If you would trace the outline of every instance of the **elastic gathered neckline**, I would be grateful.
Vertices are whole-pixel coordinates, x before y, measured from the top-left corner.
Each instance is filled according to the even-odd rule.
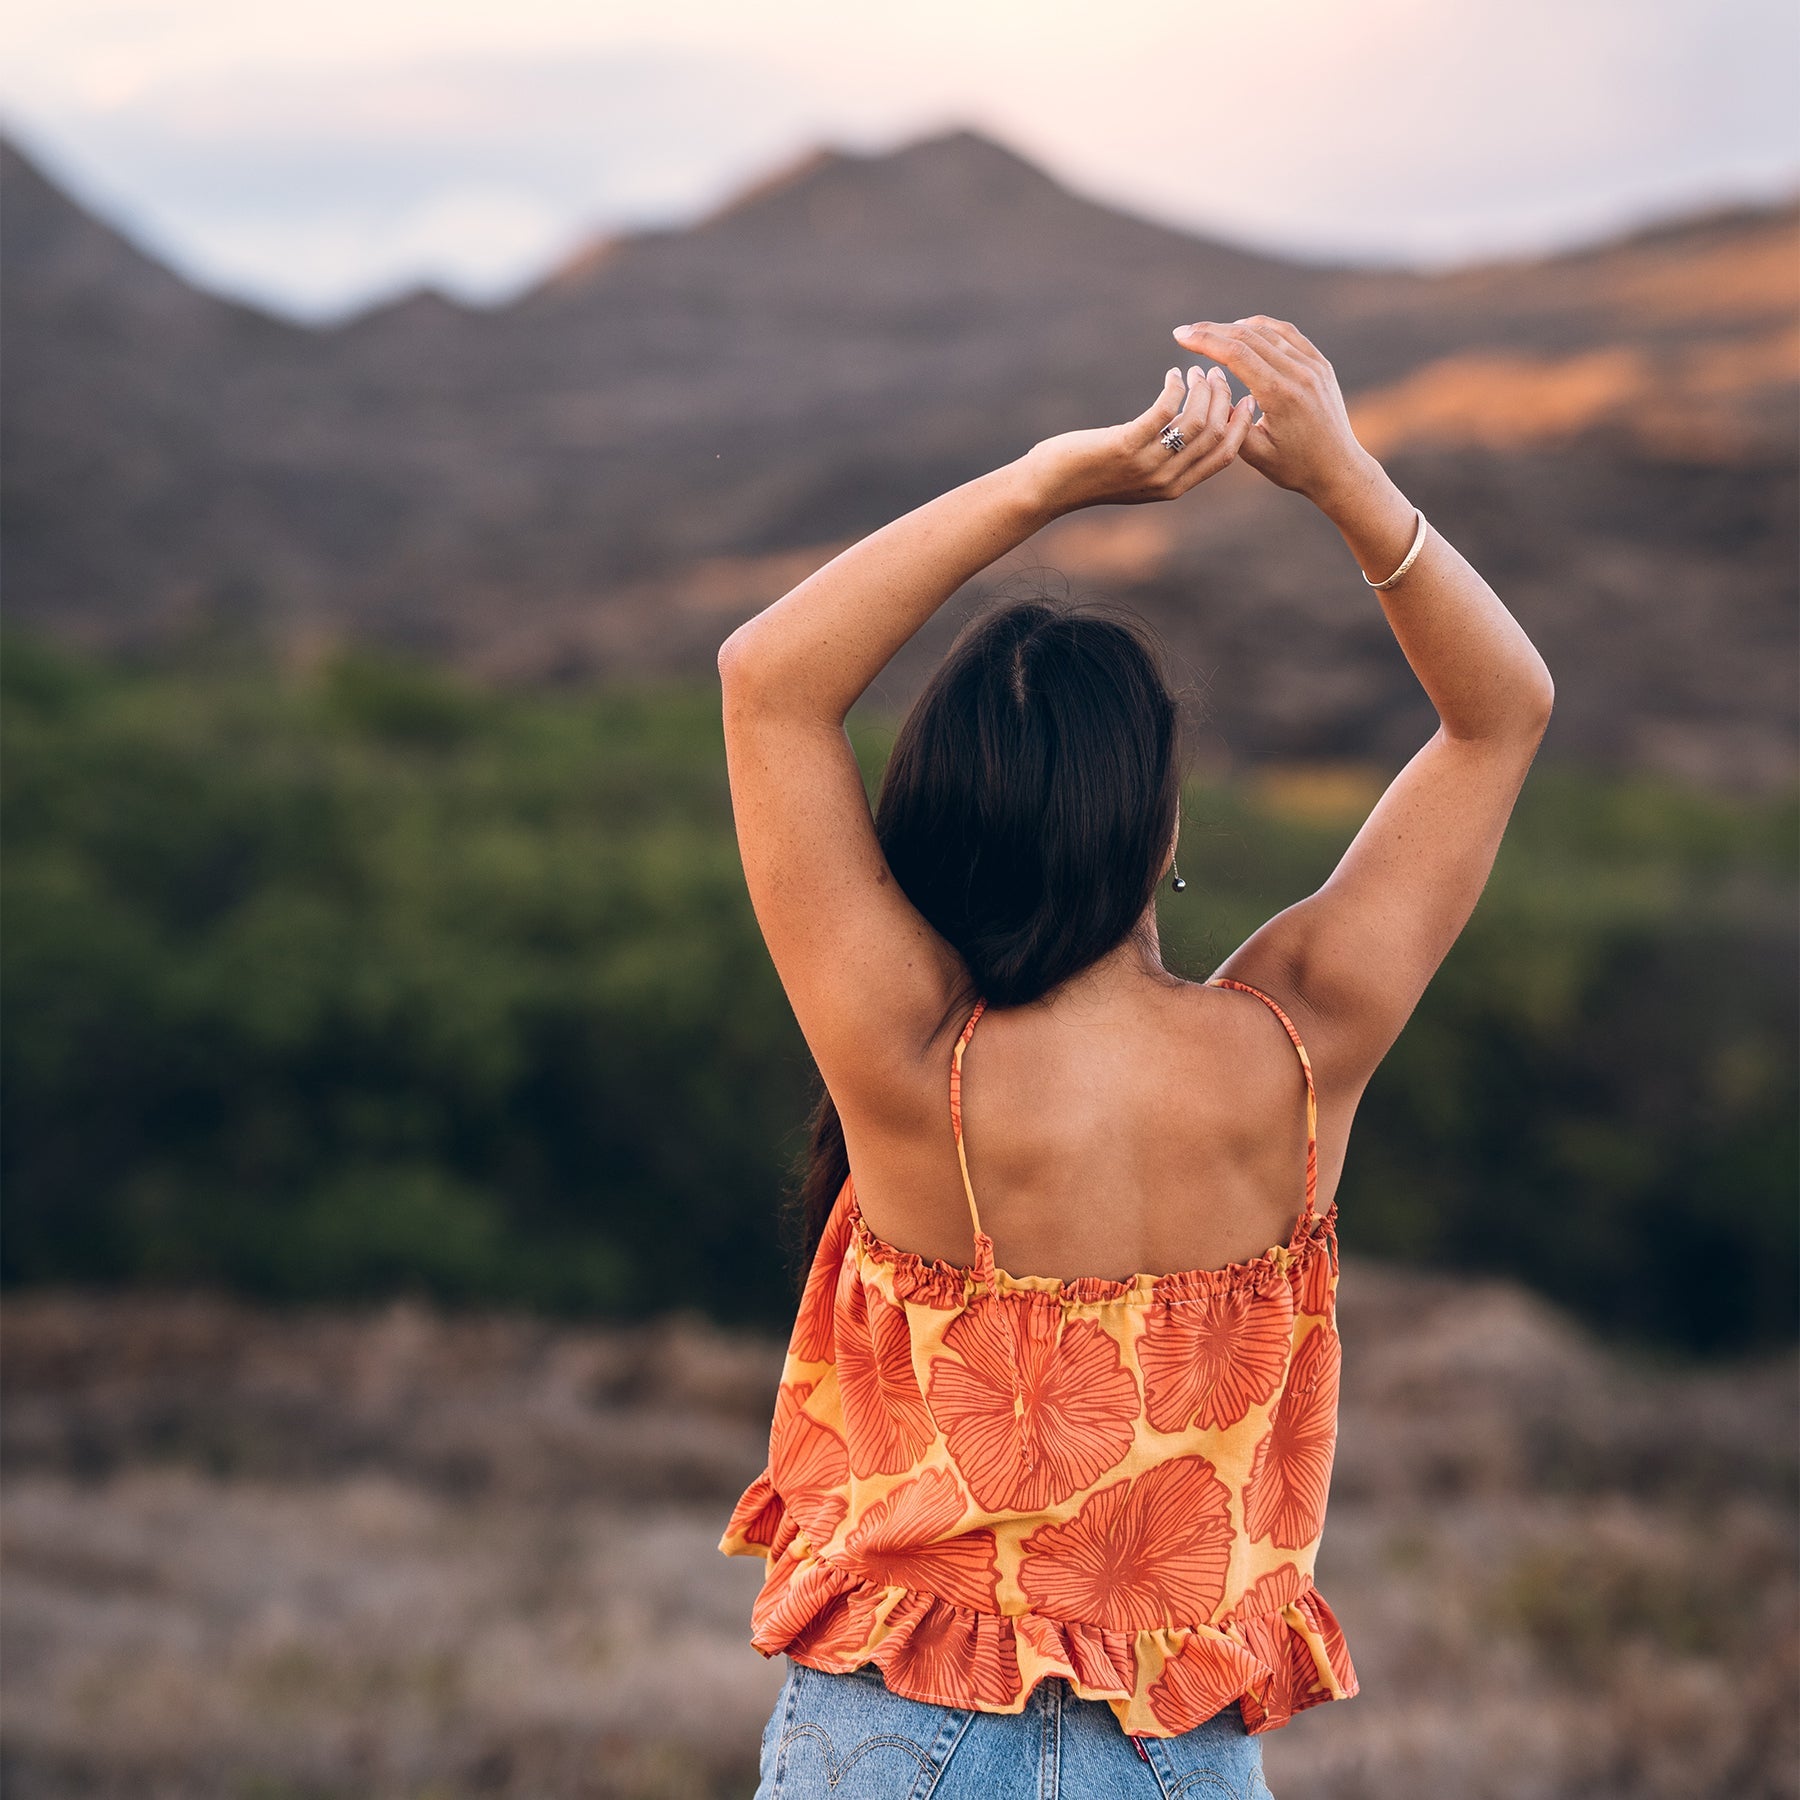
[[[1287,1243],[1274,1245],[1259,1256],[1216,1267],[1160,1274],[1140,1273],[1123,1282],[1100,1277],[1062,1278],[1011,1274],[995,1266],[990,1279],[975,1268],[901,1249],[875,1234],[862,1215],[852,1176],[846,1178],[845,1189],[852,1239],[860,1258],[892,1269],[896,1299],[926,1299],[942,1308],[964,1305],[977,1294],[992,1292],[1064,1307],[1103,1308],[1110,1305],[1137,1306],[1201,1299],[1246,1288],[1259,1289],[1290,1276],[1313,1255],[1326,1252],[1335,1235],[1337,1198],[1322,1212],[1304,1213]]]

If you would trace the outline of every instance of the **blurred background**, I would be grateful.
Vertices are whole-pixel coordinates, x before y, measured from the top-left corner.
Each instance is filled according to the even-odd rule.
[[[794,1287],[776,1229],[811,1070],[748,908],[731,829],[712,656],[727,632],[857,535],[1053,432],[1141,411],[1190,318],[1290,317],[1334,360],[1360,435],[1533,635],[1557,680],[1557,711],[1481,905],[1363,1100],[1342,1180],[1344,1423],[1319,1578],[1346,1626],[1363,1690],[1266,1740],[1274,1791],[1348,1800],[1800,1794],[1795,1578],[1800,766],[1800,20],[1783,0],[1195,5],[923,0],[890,16],[808,0],[744,6],[321,0],[303,13],[201,0],[15,0],[0,77],[0,536],[4,550],[4,1552],[0,1780],[9,1798],[746,1797],[782,1668],[747,1647],[759,1564],[716,1554],[731,1501],[761,1467]],[[1199,980],[1264,919],[1316,887],[1435,718],[1333,528],[1238,466],[1179,505],[1063,519],[962,595],[891,665],[851,721],[872,784],[904,707],[969,606],[997,590],[1112,596],[1156,624],[1188,689],[1192,751],[1180,901],[1163,909],[1170,965]]]

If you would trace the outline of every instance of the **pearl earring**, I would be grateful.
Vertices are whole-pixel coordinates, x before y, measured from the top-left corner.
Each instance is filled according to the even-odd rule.
[[[1183,892],[1187,885],[1185,879],[1180,876],[1173,857],[1171,861],[1172,879],[1171,885],[1174,892]]]

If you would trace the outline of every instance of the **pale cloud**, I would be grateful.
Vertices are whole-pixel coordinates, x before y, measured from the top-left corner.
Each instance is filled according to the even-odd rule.
[[[989,128],[1081,189],[1173,222],[1296,254],[1433,262],[1548,247],[1677,205],[1789,187],[1800,170],[1800,18],[1788,0],[1214,0],[920,0],[878,12],[833,1],[609,0],[601,8],[558,0],[317,0],[305,10],[204,0],[15,0],[7,19],[0,111],[59,176],[197,278],[306,316],[323,317],[420,278],[479,300],[516,290],[596,228],[686,218],[818,138],[871,149],[953,121]]]

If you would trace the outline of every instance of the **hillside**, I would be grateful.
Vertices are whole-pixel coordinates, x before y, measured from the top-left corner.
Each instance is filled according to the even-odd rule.
[[[701,669],[730,627],[855,533],[1057,430],[1137,410],[1170,360],[1169,326],[1193,316],[1293,316],[1335,360],[1365,437],[1534,632],[1559,682],[1548,751],[1749,788],[1792,779],[1796,723],[1794,599],[1800,207],[1746,208],[1673,221],[1568,255],[1425,275],[1288,262],[1161,227],[1080,198],[991,140],[955,132],[873,158],[824,152],[770,179],[694,227],[596,242],[511,305],[476,310],[421,292],[324,331],[288,325],[197,291],[73,202],[11,145],[1,153],[0,294],[8,352],[3,535],[11,616],[94,644],[139,645],[222,631],[303,650],[344,635],[410,647],[503,677]],[[1353,754],[1398,761],[1430,730],[1430,712],[1332,530],[1301,502],[1237,468],[1178,509],[1097,513],[1062,522],[1015,557],[1013,574],[1131,598],[1154,618],[1209,701],[1208,761]],[[900,658],[883,693],[903,699],[950,620]]]

